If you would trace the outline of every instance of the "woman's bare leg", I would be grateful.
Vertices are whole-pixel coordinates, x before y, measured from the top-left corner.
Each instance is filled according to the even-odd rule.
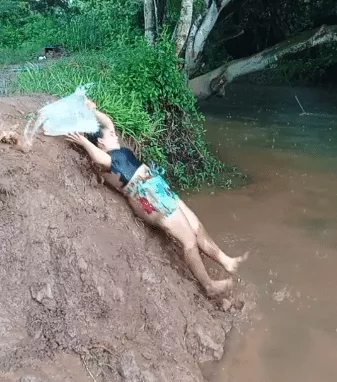
[[[185,215],[179,207],[171,216],[166,218],[155,212],[148,214],[144,211],[136,200],[130,199],[129,201],[135,213],[149,224],[160,227],[167,233],[175,238],[182,244],[184,253],[184,258],[189,268],[195,277],[206,291],[209,296],[214,296],[222,293],[226,291],[234,284],[232,279],[228,279],[216,281],[211,279],[208,274],[203,263],[200,255],[196,236]]]
[[[226,271],[232,274],[236,272],[240,263],[244,261],[248,258],[249,252],[246,252],[243,256],[232,258],[226,255],[215,243],[211,238],[197,217],[191,209],[180,199],[179,204],[180,208],[185,215],[194,232],[196,236],[198,245],[201,250],[208,256],[217,262],[224,267]]]
[[[160,227],[166,232],[178,240],[182,244],[184,253],[184,258],[190,270],[206,291],[209,296],[214,296],[222,293],[228,290],[233,284],[233,280],[230,278],[217,281],[210,279],[200,255],[197,240],[192,228],[183,212],[178,208],[174,213],[160,222]]]

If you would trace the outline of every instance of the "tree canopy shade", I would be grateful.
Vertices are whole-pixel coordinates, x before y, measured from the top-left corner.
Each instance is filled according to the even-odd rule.
[[[221,91],[225,84],[237,77],[248,73],[264,69],[271,64],[291,53],[298,52],[322,44],[335,41],[335,30],[333,26],[323,27],[324,23],[331,24],[337,23],[337,7],[336,2],[329,0],[316,1],[312,0],[300,0],[295,2],[291,0],[283,0],[276,2],[272,0],[206,0],[158,1],[166,4],[159,9],[164,10],[164,15],[158,17],[157,0],[144,0],[144,11],[145,33],[150,43],[154,44],[160,33],[166,21],[171,27],[176,47],[177,54],[184,59],[184,68],[191,80],[191,85],[196,94],[206,97],[217,91]],[[207,66],[211,73],[204,73],[205,61],[212,61],[211,57],[216,57],[217,69],[212,64]],[[323,33],[325,38],[312,38]],[[232,52],[233,61],[230,63],[231,55],[227,52]],[[201,74],[205,75],[197,79],[193,79]],[[222,52],[222,63],[221,56],[218,51]],[[298,39],[301,43],[297,44]]]

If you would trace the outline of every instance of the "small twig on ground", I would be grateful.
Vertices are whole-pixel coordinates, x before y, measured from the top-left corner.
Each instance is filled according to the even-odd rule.
[[[136,226],[140,228],[140,227],[142,228],[146,227],[145,226],[144,222],[141,218],[135,217],[135,220],[134,218]]]
[[[85,360],[83,355],[80,356],[83,363],[85,367],[87,372],[94,382],[98,382],[94,376],[91,372]]]
[[[25,116],[25,113],[19,109],[18,109],[16,105],[10,103],[10,107],[11,105],[21,116]]]
[[[93,349],[97,348],[95,349],[101,349],[105,351],[111,355],[115,357],[117,357],[117,356],[114,352],[110,350],[106,347],[104,345],[98,344],[96,344],[89,347],[90,350]]]
[[[99,366],[104,367],[102,366],[108,367],[113,373],[115,370],[112,365],[105,363],[103,363]]]

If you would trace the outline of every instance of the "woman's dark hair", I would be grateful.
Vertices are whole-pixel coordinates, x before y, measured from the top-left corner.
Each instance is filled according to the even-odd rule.
[[[103,132],[101,126],[98,131],[95,133],[90,133],[86,134],[87,139],[96,146],[98,145],[98,139],[103,137]]]

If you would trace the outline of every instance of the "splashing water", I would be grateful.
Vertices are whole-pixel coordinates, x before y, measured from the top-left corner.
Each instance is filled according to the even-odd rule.
[[[73,132],[92,133],[99,131],[99,125],[94,112],[86,106],[86,93],[89,87],[93,86],[93,82],[85,85],[77,87],[74,93],[55,102],[49,104],[40,109],[38,113],[38,116],[34,124],[32,119],[29,120],[25,128],[24,134],[24,138],[27,144],[31,146],[34,138],[42,126],[46,134],[53,136],[65,135]]]

